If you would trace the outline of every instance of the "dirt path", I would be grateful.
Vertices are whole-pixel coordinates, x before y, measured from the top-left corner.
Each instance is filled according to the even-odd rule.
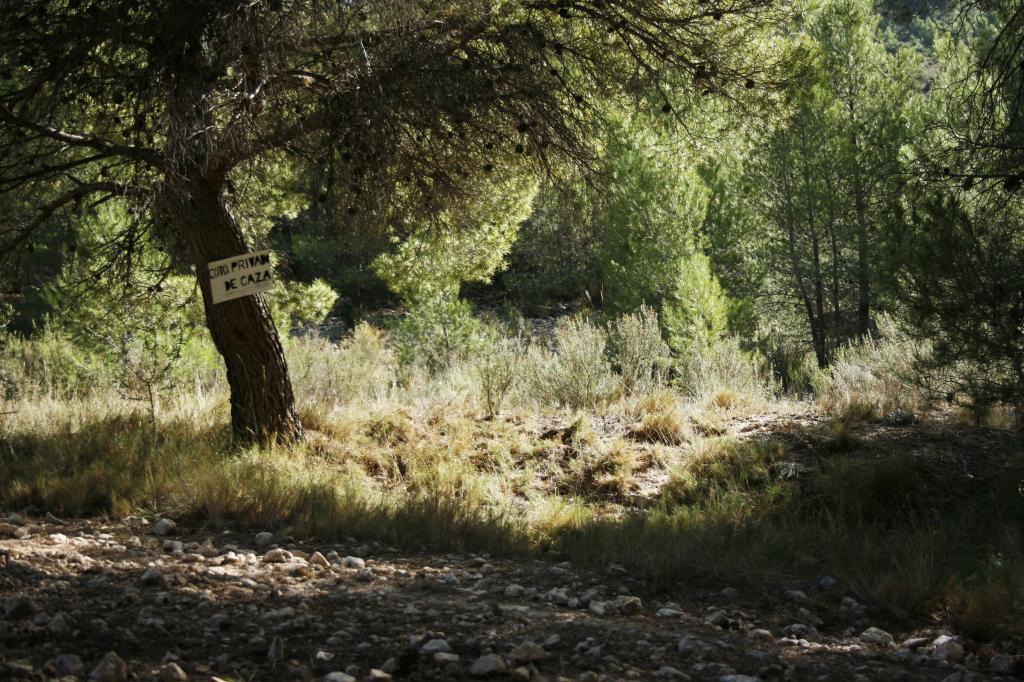
[[[453,680],[487,677],[528,680],[730,680],[771,679],[932,680],[1009,679],[1021,671],[1021,657],[929,631],[902,631],[862,633],[874,624],[872,614],[821,579],[818,590],[779,589],[778,595],[747,594],[731,589],[712,593],[682,587],[674,593],[652,593],[618,566],[596,571],[538,561],[492,560],[482,556],[405,554],[380,545],[351,542],[334,545],[300,544],[285,538],[230,533],[210,534],[180,527],[163,537],[139,520],[117,523],[92,521],[52,522],[14,517],[15,524],[0,524],[0,679],[193,680],[345,680],[360,679]]]

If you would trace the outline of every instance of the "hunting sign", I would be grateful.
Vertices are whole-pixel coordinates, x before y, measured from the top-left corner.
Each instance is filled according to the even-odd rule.
[[[270,290],[273,285],[273,271],[270,259],[270,251],[260,251],[211,262],[208,264],[210,283],[213,303],[219,303]]]

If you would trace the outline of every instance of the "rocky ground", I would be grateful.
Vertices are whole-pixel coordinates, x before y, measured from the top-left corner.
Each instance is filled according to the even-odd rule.
[[[955,680],[1014,679],[1024,672],[1024,658],[1016,644],[979,645],[940,629],[892,625],[842,592],[827,575],[811,585],[781,585],[776,594],[748,593],[729,587],[710,591],[680,586],[675,592],[650,592],[643,582],[614,564],[595,571],[563,563],[490,559],[484,556],[414,554],[372,543],[306,544],[265,533],[211,533],[162,520],[153,524],[137,518],[116,522],[10,516],[0,527],[0,679],[121,681],[126,680],[454,680],[484,678],[531,680]]]

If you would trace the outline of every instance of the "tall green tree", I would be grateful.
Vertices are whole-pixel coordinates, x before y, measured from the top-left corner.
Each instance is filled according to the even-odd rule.
[[[152,238],[175,257],[175,268],[194,271],[202,293],[207,325],[225,363],[230,388],[233,432],[243,442],[298,438],[303,434],[280,341],[263,295],[213,304],[206,263],[246,252],[251,246],[233,189],[241,178],[273,159],[320,158],[335,169],[330,187],[349,196],[347,211],[375,211],[386,225],[396,196],[431,213],[462,192],[466,175],[487,174],[511,157],[529,156],[539,170],[552,155],[588,162],[599,121],[598,99],[624,105],[657,89],[693,91],[749,100],[749,90],[778,84],[781,63],[765,36],[782,31],[789,3],[752,0],[707,3],[702,0],[564,0],[536,2],[505,0],[320,2],[316,0],[90,0],[4,0],[0,32],[0,193],[31,197],[24,211],[2,217],[0,251],[7,254],[29,244],[52,219],[77,206],[113,201],[131,204],[122,250],[113,257],[130,260],[136,243]]]

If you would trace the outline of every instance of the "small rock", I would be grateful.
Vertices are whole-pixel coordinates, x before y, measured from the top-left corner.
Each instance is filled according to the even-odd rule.
[[[596,615],[603,616],[607,613],[609,609],[608,602],[604,602],[595,600],[592,600],[589,605],[589,610]]]
[[[372,681],[385,681],[392,680],[392,675],[380,669],[373,668],[369,672],[369,679]]]
[[[347,556],[341,561],[345,567],[359,569],[365,569],[366,565],[365,560],[359,557],[355,556]]]
[[[782,633],[796,638],[809,639],[817,637],[818,631],[813,626],[800,623],[794,623],[784,628]]]
[[[530,680],[532,674],[529,668],[524,666],[516,667],[512,672],[513,679],[524,681]]]
[[[92,671],[89,676],[90,682],[126,682],[127,678],[127,667],[124,661],[114,652],[109,652],[103,658],[97,666]]]
[[[56,674],[62,677],[69,676],[77,678],[83,676],[85,670],[83,661],[78,655],[62,654],[57,656],[53,660],[53,667]]]
[[[165,585],[166,583],[165,579],[161,572],[154,566],[149,568],[144,572],[139,581],[143,586],[155,586],[160,587]]]
[[[510,584],[505,588],[504,592],[504,596],[510,598],[516,598],[522,596],[526,589],[522,586],[517,584]]]
[[[528,663],[541,660],[546,657],[547,653],[543,647],[529,640],[522,643],[511,651],[508,658],[509,662],[513,664]]]
[[[158,676],[159,682],[187,682],[188,676],[178,664],[173,662],[168,662],[161,666]]]
[[[262,561],[265,563],[271,564],[278,563],[287,563],[291,561],[293,557],[292,553],[284,549],[279,548],[268,551],[264,556]]]
[[[257,533],[254,538],[254,544],[257,549],[264,550],[268,548],[273,544],[274,536],[272,532],[262,531],[264,532]]]
[[[323,682],[356,682],[357,678],[344,672],[336,671],[327,674],[323,679]]]
[[[830,576],[822,576],[815,581],[814,585],[814,589],[822,592],[831,590],[835,588],[837,584],[836,579]]]
[[[9,523],[0,523],[0,537],[11,537],[17,539],[22,538],[29,533],[25,528]]]
[[[990,666],[992,670],[1002,673],[1009,673],[1013,668],[1013,661],[1012,657],[1006,654],[997,654],[990,659]]]
[[[430,655],[438,653],[447,653],[453,651],[446,639],[431,639],[421,646],[421,652],[426,655]]]
[[[923,637],[913,637],[905,640],[901,643],[900,648],[912,650],[919,648],[929,643],[929,638]]]
[[[719,682],[761,682],[760,678],[743,674],[726,674],[719,677]]]
[[[715,610],[705,616],[704,621],[709,624],[716,626],[724,626],[729,620],[728,616],[721,610]]]
[[[824,624],[822,619],[805,607],[800,607],[797,612],[802,620],[816,627],[820,627]]]
[[[962,644],[953,637],[946,635],[941,635],[933,641],[930,647],[932,651],[932,657],[937,660],[948,661],[953,663],[957,663],[963,660],[965,651]]]
[[[570,597],[567,590],[564,588],[553,588],[546,593],[545,596],[546,600],[559,605],[565,606],[569,606]]]
[[[677,643],[677,649],[678,653],[684,656],[688,656],[701,657],[713,654],[716,650],[714,646],[707,642],[698,638],[690,636],[685,636]]]
[[[727,587],[720,590],[720,595],[728,599],[735,599],[739,597],[739,590],[733,587]]]
[[[67,615],[63,612],[59,612],[49,620],[47,627],[48,631],[53,635],[59,637],[64,636],[70,633],[72,629],[72,624]]]
[[[46,539],[46,543],[52,545],[59,545],[66,544],[68,540],[67,536],[61,533],[54,533],[48,535]]]
[[[4,615],[7,620],[19,620],[30,617],[36,613],[38,609],[35,603],[31,598],[24,596],[20,596],[10,599],[6,604],[4,610]]]
[[[440,665],[445,665],[453,663],[458,663],[460,659],[460,655],[449,652],[438,652],[433,655],[434,662]]]
[[[153,529],[153,533],[158,536],[165,536],[174,534],[176,530],[176,523],[172,520],[168,518],[161,518],[155,525]]]
[[[688,680],[690,677],[676,668],[665,665],[660,667],[656,673],[658,677],[677,680]]]
[[[634,615],[640,612],[642,608],[642,602],[640,598],[635,596],[622,596],[617,599],[617,607],[623,614],[630,615]]]
[[[476,676],[485,676],[504,673],[509,670],[505,661],[501,656],[494,654],[488,654],[478,658],[471,666],[469,670],[470,674]]]
[[[804,602],[808,601],[807,595],[803,592],[799,590],[787,590],[783,593],[785,598],[791,601],[800,602]]]
[[[684,612],[668,607],[664,607],[659,609],[656,613],[657,616],[663,618],[677,618],[685,614]]]
[[[873,626],[868,628],[859,635],[860,640],[866,643],[886,647],[890,646],[895,642],[893,637],[890,633]]]
[[[318,567],[323,568],[330,568],[330,562],[326,558],[321,552],[318,551],[313,553],[309,560],[309,565]]]

